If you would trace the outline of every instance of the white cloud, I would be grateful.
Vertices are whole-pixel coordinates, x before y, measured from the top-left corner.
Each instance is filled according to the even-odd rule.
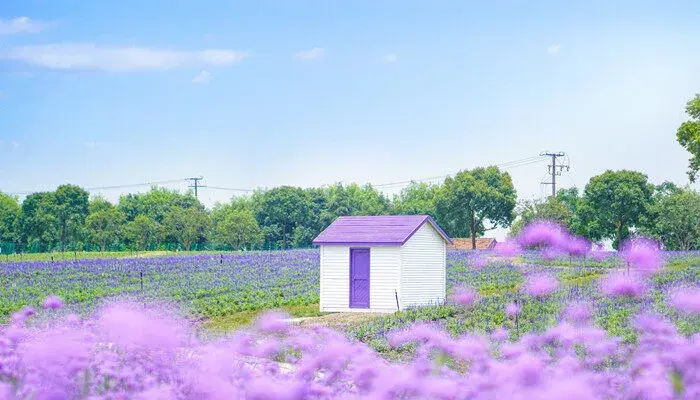
[[[321,58],[324,54],[324,49],[319,47],[315,47],[309,50],[304,50],[297,53],[296,56],[298,59],[305,60],[312,60]]]
[[[23,62],[36,66],[53,69],[65,69],[117,71],[152,70],[160,70],[186,66],[225,66],[237,63],[248,57],[248,53],[223,49],[208,49],[197,51],[179,51],[152,49],[140,47],[105,47],[92,44],[50,44],[14,47],[4,52],[0,52],[0,59],[5,59]]]
[[[396,54],[392,53],[385,55],[384,61],[387,63],[394,63],[398,61],[398,58]]]
[[[192,80],[192,83],[199,84],[206,84],[210,83],[212,79],[212,75],[209,71],[205,70],[201,70]]]
[[[560,45],[558,44],[553,44],[555,45],[550,45],[547,49],[547,53],[550,54],[554,54],[558,52],[560,48]]]
[[[9,35],[27,33],[37,33],[43,31],[46,27],[46,23],[33,20],[27,17],[18,17],[13,19],[0,19],[0,35]]]

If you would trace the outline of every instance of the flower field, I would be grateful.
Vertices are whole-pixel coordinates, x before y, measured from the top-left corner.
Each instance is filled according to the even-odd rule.
[[[55,399],[61,398],[128,399],[314,399],[353,398],[504,399],[700,399],[700,253],[661,252],[649,241],[630,242],[619,254],[580,249],[580,242],[544,225],[489,253],[448,252],[448,300],[447,304],[418,308],[380,317],[341,332],[322,327],[304,328],[288,324],[282,314],[264,314],[253,326],[224,337],[202,337],[197,320],[289,305],[314,305],[318,300],[318,252],[313,250],[235,254],[45,262],[13,262],[1,264],[0,300],[6,321],[0,334],[0,398]],[[523,250],[534,245],[540,250]]]
[[[0,263],[0,315],[5,316],[26,306],[38,306],[44,297],[50,294],[60,296],[71,310],[82,313],[90,311],[105,300],[115,297],[125,297],[170,302],[196,317],[207,317],[224,315],[243,310],[266,309],[286,305],[318,303],[318,251],[301,250],[297,251],[215,255],[211,254],[144,258],[121,258],[87,259],[72,261],[44,261]]]

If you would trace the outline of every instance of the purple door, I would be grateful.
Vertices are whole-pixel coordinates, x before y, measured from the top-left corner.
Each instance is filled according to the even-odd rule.
[[[350,308],[369,308],[370,290],[370,248],[360,248],[358,249],[350,249]]]

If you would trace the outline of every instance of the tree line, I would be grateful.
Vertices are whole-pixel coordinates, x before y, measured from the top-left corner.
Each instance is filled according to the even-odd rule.
[[[516,193],[510,175],[494,166],[462,171],[440,184],[412,183],[391,199],[370,185],[338,184],[329,187],[305,189],[287,186],[255,192],[249,197],[238,197],[225,204],[218,204],[208,211],[192,194],[156,187],[145,193],[122,195],[116,205],[99,196],[91,198],[84,188],[68,184],[60,186],[54,191],[29,194],[21,203],[16,197],[0,192],[0,249],[3,253],[29,251],[82,250],[171,249],[173,244],[185,250],[206,248],[219,249],[308,247],[317,235],[337,217],[345,215],[383,215],[422,214],[431,215],[450,237],[470,237],[475,248],[475,238],[497,227],[510,227],[510,235],[515,235],[529,222],[544,219],[556,221],[571,231],[592,241],[610,240],[616,248],[626,239],[637,234],[656,238],[669,250],[700,250],[700,194],[688,187],[682,188],[668,181],[654,186],[643,173],[627,170],[607,171],[590,179],[582,192],[575,188],[562,189],[545,201],[525,201],[516,206]],[[692,183],[700,172],[700,93],[686,104],[686,112],[690,119],[682,123],[676,133],[676,139],[690,154],[688,177]]]
[[[509,174],[493,166],[462,171],[439,184],[412,183],[390,199],[371,185],[341,184],[320,188],[279,187],[255,192],[249,197],[234,197],[230,202],[207,209],[192,194],[156,187],[147,192],[122,195],[116,205],[99,196],[92,197],[81,187],[69,184],[58,187],[55,191],[30,194],[21,202],[15,197],[0,192],[0,238],[4,252],[71,251],[75,250],[236,249],[281,249],[311,246],[312,239],[340,215],[387,215],[420,214],[431,215],[450,237],[478,237],[497,227],[510,227],[510,234],[515,235],[525,224],[538,219],[555,220],[572,231],[592,241],[611,240],[616,248],[627,237],[641,234],[659,239],[668,250],[700,250],[700,194],[689,188],[681,188],[668,181],[655,186],[640,172],[623,170],[606,172],[592,178],[581,192],[575,188],[562,189],[545,201],[524,201],[517,205],[516,192]]]

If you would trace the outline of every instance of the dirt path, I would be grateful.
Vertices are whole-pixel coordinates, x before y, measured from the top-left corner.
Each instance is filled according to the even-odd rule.
[[[349,312],[345,313],[331,313],[316,317],[307,317],[293,318],[288,321],[304,327],[315,325],[325,326],[339,330],[343,330],[353,326],[373,320],[387,314],[377,313],[360,313]]]

